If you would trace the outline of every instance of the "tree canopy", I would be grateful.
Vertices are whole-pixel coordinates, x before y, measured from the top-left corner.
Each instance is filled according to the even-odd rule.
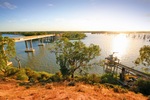
[[[60,70],[63,76],[72,76],[73,79],[74,75],[74,74],[76,70],[82,67],[86,67],[87,63],[91,60],[95,58],[95,57],[100,55],[100,49],[98,45],[91,44],[90,46],[86,46],[83,42],[79,41],[71,42],[66,38],[64,38],[62,39],[57,42],[56,43],[55,49],[55,53],[57,61],[57,62],[60,66]]]
[[[4,37],[0,36],[0,70],[3,71],[7,65],[9,59],[14,56],[16,52],[15,51],[15,41],[14,43],[13,39],[6,37]]]
[[[150,66],[150,46],[148,45],[143,46],[139,51],[139,55],[140,54],[138,58],[136,59],[135,64],[143,64],[145,66]]]
[[[85,38],[87,36],[83,33],[75,32],[65,32],[67,33],[63,33],[62,37],[65,37],[69,39],[70,40],[77,40]]]

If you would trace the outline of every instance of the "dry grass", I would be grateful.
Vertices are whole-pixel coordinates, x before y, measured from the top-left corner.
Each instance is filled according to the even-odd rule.
[[[27,88],[24,86],[19,86],[17,81],[15,80],[8,80],[4,81],[0,80],[0,100],[146,100],[149,98],[147,97],[146,97],[141,94],[136,94],[132,92],[129,91],[128,93],[115,93],[113,90],[113,89],[104,88],[104,87],[100,85],[98,86],[94,86],[81,83],[78,83],[74,86],[69,86],[68,87],[67,82],[61,83],[51,83],[44,85],[37,84],[35,85],[29,87],[31,88]]]

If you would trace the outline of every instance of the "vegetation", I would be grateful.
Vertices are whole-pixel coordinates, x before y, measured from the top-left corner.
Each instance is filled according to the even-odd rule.
[[[71,42],[66,38],[62,38],[62,39],[56,42],[55,50],[55,54],[56,56],[57,62],[60,66],[60,70],[63,76],[63,77],[72,76],[70,77],[74,78],[74,74],[77,69],[83,70],[84,67],[85,69],[89,61],[93,59],[97,56],[99,56],[100,52],[100,50],[99,46],[92,44],[89,46],[87,46],[82,42],[81,41]]]
[[[146,45],[142,47],[139,51],[140,54],[138,58],[136,59],[135,64],[143,64],[145,66],[150,66],[150,46],[148,45]]]
[[[7,67],[6,71],[4,75],[6,76],[4,77],[8,77],[18,80],[28,81],[33,83],[34,82],[44,82],[49,80],[49,78],[55,76],[46,72],[38,72],[34,71],[29,68],[23,68],[19,69],[15,67]]]
[[[106,83],[119,85],[118,84],[117,78],[113,77],[113,74],[109,73],[107,73],[101,76],[101,83]]]
[[[101,82],[101,77],[99,75],[93,74],[88,74],[84,76],[78,76],[76,79],[76,81],[83,82],[87,84],[96,84]]]
[[[20,85],[24,85],[26,86],[30,85],[30,83],[36,83],[38,82],[43,83],[44,81],[44,85],[46,83],[55,82],[59,82],[64,81],[64,78],[63,78],[61,73],[59,72],[55,74],[51,74],[46,72],[38,72],[34,71],[29,68],[23,68],[19,69],[15,67],[7,67],[5,74],[5,77],[9,77],[18,80],[26,81],[24,82],[26,83],[22,82],[21,81]],[[125,89],[118,85],[118,84],[115,77],[114,79],[111,74],[105,74],[101,76],[99,76],[95,74],[89,74],[86,76],[76,76],[74,81],[72,81],[67,85],[72,86],[76,85],[75,84],[74,82],[83,82],[87,84],[91,84],[93,85],[102,87],[103,86],[109,89],[110,88],[112,88],[114,92],[121,93],[127,93],[128,91],[129,90]],[[150,82],[149,80],[145,80],[139,79],[132,88],[131,90],[135,91],[136,92],[140,92],[146,95],[150,95]],[[29,83],[27,83],[25,82],[29,81]]]
[[[144,94],[145,95],[150,95],[150,80],[138,79],[140,80],[136,81],[135,86],[134,85],[131,89],[135,92],[139,92]]]
[[[63,37],[66,37],[70,39],[82,39],[87,36],[83,33],[85,32],[77,32],[73,31],[75,32],[71,31],[70,32],[68,31],[69,32],[65,31],[67,32],[61,31],[28,31],[26,32],[0,32],[0,34],[18,34],[26,36],[40,35],[54,34],[62,34],[63,32]]]
[[[40,35],[53,34],[55,34],[53,32],[49,32],[43,31],[40,32],[36,31],[32,31],[30,32],[0,32],[3,34],[20,34],[26,36]],[[57,32],[56,31],[56,33],[57,33]]]
[[[15,53],[15,44],[13,40],[11,38],[5,37],[0,36],[0,71],[5,72],[6,68],[7,68],[8,60],[15,55],[16,51]]]
[[[83,33],[75,32],[65,32],[67,33],[63,33],[62,37],[65,37],[69,39],[70,40],[77,40],[85,38],[87,36]]]
[[[7,66],[7,63],[9,59],[15,55],[15,44],[13,40],[7,37],[1,37],[0,35],[0,72],[4,72],[4,77],[10,77],[15,79],[18,80],[28,81],[32,83],[39,82],[57,82],[64,81],[64,79],[69,79],[70,77],[76,80],[70,82],[69,86],[73,86],[75,85],[74,81],[84,82],[90,84],[98,84],[102,83],[103,84],[107,87],[113,88],[114,92],[121,93],[125,93],[128,91],[119,86],[115,86],[119,84],[118,83],[116,78],[114,78],[112,74],[105,74],[101,76],[101,77],[95,74],[87,74],[84,76],[78,76],[74,77],[75,72],[83,72],[83,70],[87,68],[88,63],[93,59],[100,54],[100,50],[99,46],[91,44],[90,46],[86,46],[82,41],[71,42],[66,38],[64,37],[68,37],[70,39],[81,39],[82,35],[83,34],[76,33],[72,33],[70,34],[65,32],[63,38],[56,42],[55,53],[57,61],[57,62],[60,66],[60,72],[57,73],[53,75],[45,72],[37,72],[32,70],[28,68],[21,68],[19,69],[15,67],[11,67]],[[139,52],[140,52],[140,56],[137,59],[135,63],[137,64],[141,64],[141,63],[146,66],[150,66],[150,46],[146,46],[142,47]],[[139,79],[132,88],[135,92],[140,92],[146,95],[150,95],[150,81],[141,79]],[[46,33],[33,33],[32,35],[36,34],[48,34]],[[26,33],[26,35],[31,35],[29,31],[29,33]]]

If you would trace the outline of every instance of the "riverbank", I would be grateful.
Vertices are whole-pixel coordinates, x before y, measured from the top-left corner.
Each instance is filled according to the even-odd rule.
[[[18,85],[22,82],[20,81],[19,81],[7,78],[8,79],[2,80],[1,78],[0,83],[0,100],[22,100],[20,99],[29,100],[68,100],[147,100],[149,99],[141,94],[136,94],[133,92],[128,91],[127,93],[115,93],[113,89],[104,87],[100,85],[100,86],[95,85],[91,85],[80,83],[76,83],[76,85],[74,86],[70,86],[66,85],[68,84],[67,82],[55,83],[49,83],[42,85],[44,84],[37,84],[29,86],[25,86],[25,85],[22,86]]]

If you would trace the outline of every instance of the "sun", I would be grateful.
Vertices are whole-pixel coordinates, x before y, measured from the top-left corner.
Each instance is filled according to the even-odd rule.
[[[113,37],[112,48],[112,52],[116,52],[115,56],[116,55],[119,59],[120,58],[127,53],[126,52],[126,51],[128,47],[128,42],[129,44],[127,37],[125,36],[127,35],[122,33],[117,35],[116,35],[114,39]]]

